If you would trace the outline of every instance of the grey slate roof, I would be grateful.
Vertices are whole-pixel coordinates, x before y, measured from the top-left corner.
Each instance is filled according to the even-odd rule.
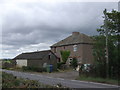
[[[88,36],[84,34],[78,32],[76,35],[73,35],[73,34],[70,36],[52,45],[51,47],[55,47],[60,46],[69,45],[73,44],[72,45],[74,44],[78,44],[83,43],[92,44],[93,42],[93,40]]]
[[[15,57],[13,60],[18,59],[27,59],[28,60],[32,59],[35,60],[33,59],[37,60],[35,59],[39,60],[37,59],[41,60],[48,55],[49,55],[50,51],[52,54],[51,50],[47,50],[45,51],[41,51],[33,52],[23,53]]]

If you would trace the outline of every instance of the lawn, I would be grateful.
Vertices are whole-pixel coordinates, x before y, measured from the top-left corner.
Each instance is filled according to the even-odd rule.
[[[111,84],[118,85],[118,80],[106,78],[93,77],[80,76],[76,78],[76,80],[87,81],[96,82],[100,83],[104,83]]]

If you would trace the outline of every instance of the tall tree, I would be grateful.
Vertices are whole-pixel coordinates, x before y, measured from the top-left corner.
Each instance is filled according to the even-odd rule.
[[[105,45],[106,31],[107,29],[108,41],[108,49],[109,65],[109,73],[108,73],[110,77],[116,77],[117,79],[119,72],[118,74],[119,70],[119,66],[120,68],[119,62],[120,64],[119,59],[120,56],[119,55],[120,51],[119,46],[120,30],[120,12],[118,12],[114,10],[111,11],[113,12],[107,12],[106,8],[103,12],[104,12],[104,24],[98,29],[96,30],[99,32],[99,36],[94,37],[94,38],[96,42],[94,46],[94,53],[96,61],[99,61],[99,63],[105,63],[103,64],[104,66],[106,62],[104,62],[105,60],[105,53],[106,55],[105,50],[106,46]]]
[[[114,10],[111,11],[113,12],[107,12],[106,8],[103,12],[104,12],[104,14],[103,18],[105,18],[105,13],[107,18],[107,22],[108,34],[111,35],[116,35],[120,34],[120,12],[118,12]],[[106,27],[105,23],[99,28],[101,29],[97,29],[98,32],[103,35],[103,33],[104,35],[106,31],[105,28]]]

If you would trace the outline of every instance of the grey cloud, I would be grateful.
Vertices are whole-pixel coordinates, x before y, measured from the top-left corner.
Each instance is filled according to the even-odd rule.
[[[96,30],[102,23],[102,10],[103,12],[104,8],[108,8],[108,10],[115,9],[117,8],[117,3],[86,3],[70,2],[72,3],[67,2],[63,2],[61,3],[51,3],[53,4],[47,3],[22,3],[13,5],[13,7],[5,7],[5,10],[3,14],[3,21],[2,36],[3,42],[1,42],[5,45],[11,46],[13,47],[8,48],[9,50],[14,49],[13,51],[17,51],[14,53],[18,53],[17,50],[22,50],[19,48],[23,48],[23,50],[20,52],[23,52],[25,48],[24,47],[28,46],[30,48],[32,47],[29,45],[38,45],[41,43],[46,43],[48,44],[44,47],[40,46],[41,47],[38,49],[43,48],[47,48],[47,46],[49,47],[50,45],[70,35],[73,31],[77,31],[90,35],[95,35],[97,34]],[[35,47],[31,50],[36,49],[39,47],[39,46],[37,47]],[[3,51],[6,50],[4,47]]]

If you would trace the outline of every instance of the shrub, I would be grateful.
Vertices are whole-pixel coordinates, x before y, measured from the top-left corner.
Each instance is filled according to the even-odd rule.
[[[2,63],[2,68],[5,69],[13,68],[14,66],[10,61],[6,61]]]
[[[22,70],[25,71],[29,69],[25,66],[22,66]]]
[[[61,56],[64,63],[66,63],[67,60],[70,54],[70,51],[61,51],[60,54],[61,52]]]
[[[78,59],[74,58],[73,59],[71,62],[71,66],[74,68],[76,68],[78,65],[77,60]]]
[[[60,69],[63,64],[66,64],[64,62],[60,62],[58,63],[57,64],[57,68]]]

